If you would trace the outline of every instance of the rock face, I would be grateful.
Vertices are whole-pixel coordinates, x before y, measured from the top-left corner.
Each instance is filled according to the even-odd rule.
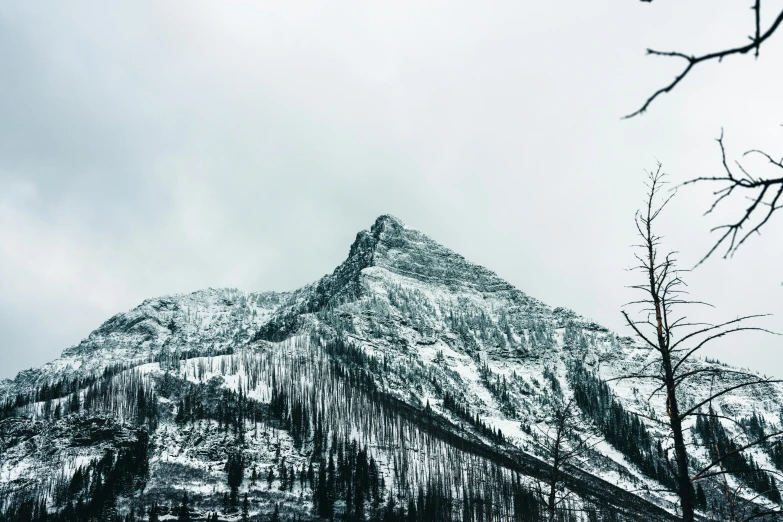
[[[336,516],[356,520],[522,520],[544,520],[546,507],[539,490],[550,475],[549,459],[541,447],[555,408],[574,397],[579,428],[566,443],[566,448],[590,437],[601,442],[565,470],[558,515],[564,520],[674,520],[675,496],[659,491],[671,483],[665,464],[669,439],[659,422],[667,413],[648,383],[609,380],[652,361],[649,350],[567,309],[549,307],[391,216],[380,216],[368,231],[359,232],[344,263],[315,283],[287,293],[248,293],[225,288],[150,299],[128,312],[117,314],[56,360],[0,383],[0,513],[9,520],[29,520],[44,499],[50,515],[64,520],[113,519],[120,517],[181,516],[184,492],[189,514],[231,520],[247,517],[316,520]],[[782,387],[769,384],[725,395],[711,406],[740,424],[714,419],[729,437],[745,440],[737,426],[761,425],[769,432],[781,423]],[[760,447],[752,452],[753,482],[732,474],[725,483],[764,504],[776,500],[774,481],[761,493],[759,468],[781,465],[772,448]],[[695,466],[710,459],[700,428],[687,426]],[[704,379],[684,391],[683,403],[696,404],[713,383],[706,371]],[[716,511],[723,496],[717,485],[704,481],[704,496]],[[694,360],[693,370],[719,366]]]

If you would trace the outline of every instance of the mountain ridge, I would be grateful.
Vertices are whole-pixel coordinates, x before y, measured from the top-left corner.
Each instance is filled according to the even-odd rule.
[[[636,492],[623,501],[657,517],[669,518],[676,499],[658,490],[667,472],[657,470],[665,434],[656,423],[633,421],[633,410],[658,419],[666,412],[643,398],[651,389],[610,379],[650,361],[650,350],[631,338],[620,336],[569,309],[549,307],[390,215],[381,215],[368,230],[358,232],[345,261],[321,279],[290,292],[242,292],[232,289],[214,289],[148,299],[129,311],[112,316],[76,346],[66,349],[59,359],[0,383],[5,425],[17,442],[0,445],[0,490],[22,495],[33,483],[19,482],[25,468],[36,465],[55,473],[62,462],[93,462],[114,443],[110,437],[70,453],[64,449],[52,458],[17,441],[36,440],[37,425],[77,441],[88,411],[117,424],[125,439],[143,431],[150,437],[148,495],[171,499],[162,474],[172,472],[171,461],[197,475],[203,487],[217,488],[226,478],[214,466],[228,466],[229,451],[217,443],[215,427],[226,425],[214,394],[229,393],[228,401],[245,400],[261,411],[278,411],[278,420],[233,419],[237,448],[257,465],[273,465],[267,450],[247,441],[243,429],[259,431],[285,441],[287,459],[303,466],[324,448],[315,436],[322,414],[356,427],[348,429],[332,420],[324,436],[356,437],[374,451],[379,466],[391,481],[404,461],[415,477],[429,477],[433,469],[420,462],[391,439],[364,428],[366,411],[374,410],[433,442],[432,457],[449,454],[468,464],[492,448],[490,460],[511,485],[519,482],[511,476],[524,470],[530,487],[543,476],[535,433],[548,429],[547,412],[560,400],[604,388],[605,404],[644,440],[627,447],[621,435],[607,435],[602,414],[580,404],[584,435],[601,433],[608,438],[587,461],[569,473],[576,506],[614,505],[621,515],[623,508],[600,490],[605,480]],[[714,404],[718,410],[731,415],[758,415],[769,425],[779,422],[783,386],[771,385],[761,391],[732,394]],[[301,423],[305,435],[293,428],[291,419],[309,410],[322,412]],[[129,387],[142,391],[135,407],[121,398]],[[753,453],[755,461],[774,467],[773,456],[761,451]],[[341,401],[355,394],[366,408],[356,410]],[[698,384],[685,390],[687,400],[697,400],[703,393]],[[438,422],[422,423],[421,414],[442,420],[446,428],[433,431]],[[271,497],[242,482],[260,503]],[[415,487],[398,483],[398,494],[415,494]],[[310,515],[317,511],[317,496],[312,490]],[[215,507],[220,501],[204,496],[202,505]],[[139,501],[126,491],[125,507]],[[147,411],[155,411],[157,425],[149,422]],[[188,417],[201,423],[190,427]],[[48,474],[34,486],[40,489]]]

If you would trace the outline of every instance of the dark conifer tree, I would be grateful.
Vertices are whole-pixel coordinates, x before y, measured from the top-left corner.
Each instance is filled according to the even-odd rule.
[[[312,461],[310,461],[307,471],[307,481],[311,490],[315,488],[314,484],[315,480],[315,475]]]
[[[268,488],[269,489],[271,490],[273,482],[274,482],[275,478],[273,467],[270,466],[267,475],[266,480]]]
[[[157,502],[153,502],[149,509],[149,522],[159,522],[158,507]]]
[[[707,506],[707,502],[705,493],[703,488],[701,484],[698,484],[696,490],[696,506],[698,509],[705,510]]]
[[[230,499],[232,507],[238,506],[238,489],[242,482],[244,470],[244,463],[242,455],[240,452],[232,452],[229,456],[225,466],[225,470],[227,473],[227,482],[230,489]]]
[[[406,522],[418,522],[416,505],[414,501],[413,497],[410,497],[408,501],[407,515]]]
[[[245,492],[242,504],[241,521],[244,522],[249,522],[249,507],[248,494],[246,493]]]
[[[188,522],[192,520],[190,514],[189,501],[188,497],[187,492],[183,492],[183,493],[180,505],[178,509],[178,516],[177,520],[180,522]]]

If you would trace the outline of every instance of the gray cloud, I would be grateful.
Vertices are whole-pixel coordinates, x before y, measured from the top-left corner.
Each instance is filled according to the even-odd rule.
[[[545,3],[494,2],[492,8],[471,2],[313,3],[308,10],[274,1],[260,5],[190,2],[49,5],[46,12],[23,2],[0,6],[0,329],[1,377],[53,358],[109,316],[152,296],[221,285],[251,290],[292,289],[330,272],[344,257],[357,231],[368,227],[378,214],[391,213],[469,258],[492,269],[524,291],[552,305],[568,306],[624,333],[618,309],[633,296],[624,287],[632,261],[633,213],[643,196],[643,172],[660,159],[675,182],[720,169],[715,138],[724,125],[731,153],[754,147],[780,150],[780,70],[783,42],[771,40],[758,61],[738,59],[701,69],[639,119],[622,122],[618,119],[679,70],[678,62],[643,57],[646,46],[704,51],[746,31],[751,12],[725,1],[711,9],[707,23],[693,23],[706,7],[573,2],[567,8]],[[773,222],[764,236],[754,239],[730,262],[714,260],[688,276],[693,295],[716,304],[715,319],[757,312],[775,313],[764,325],[783,331],[780,224]],[[681,191],[667,215],[663,233],[688,267],[711,246],[709,227],[731,217],[730,206],[713,219],[700,218],[711,198],[704,187]],[[783,377],[779,338],[753,336],[722,344],[712,355]]]

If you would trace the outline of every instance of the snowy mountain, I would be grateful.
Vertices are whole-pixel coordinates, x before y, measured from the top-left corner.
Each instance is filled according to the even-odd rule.
[[[369,230],[358,233],[345,262],[315,283],[284,293],[214,289],[147,300],[129,312],[117,314],[56,360],[0,384],[0,520],[107,520],[192,519],[225,520],[545,520],[542,489],[552,470],[542,444],[552,427],[552,409],[572,399],[580,428],[565,442],[596,441],[590,450],[563,470],[564,499],[558,506],[557,520],[676,520],[676,497],[662,490],[672,483],[666,463],[670,441],[658,420],[666,417],[664,402],[649,398],[653,390],[648,384],[610,379],[641,367],[654,357],[649,349],[564,308],[553,309],[390,216],[380,216]],[[721,433],[742,442],[746,431],[772,430],[781,425],[782,387],[774,383],[722,396],[712,404]],[[762,508],[780,500],[774,476],[763,471],[783,468],[783,456],[773,447],[759,446],[747,458],[748,474],[726,476],[725,481]],[[720,520],[724,500],[719,486],[704,480],[700,517]],[[683,393],[684,404],[696,404],[714,384],[706,374]],[[694,447],[705,448],[704,426],[689,425],[686,433]],[[709,461],[708,449],[696,449],[694,465]],[[694,359],[693,369],[720,365]]]

